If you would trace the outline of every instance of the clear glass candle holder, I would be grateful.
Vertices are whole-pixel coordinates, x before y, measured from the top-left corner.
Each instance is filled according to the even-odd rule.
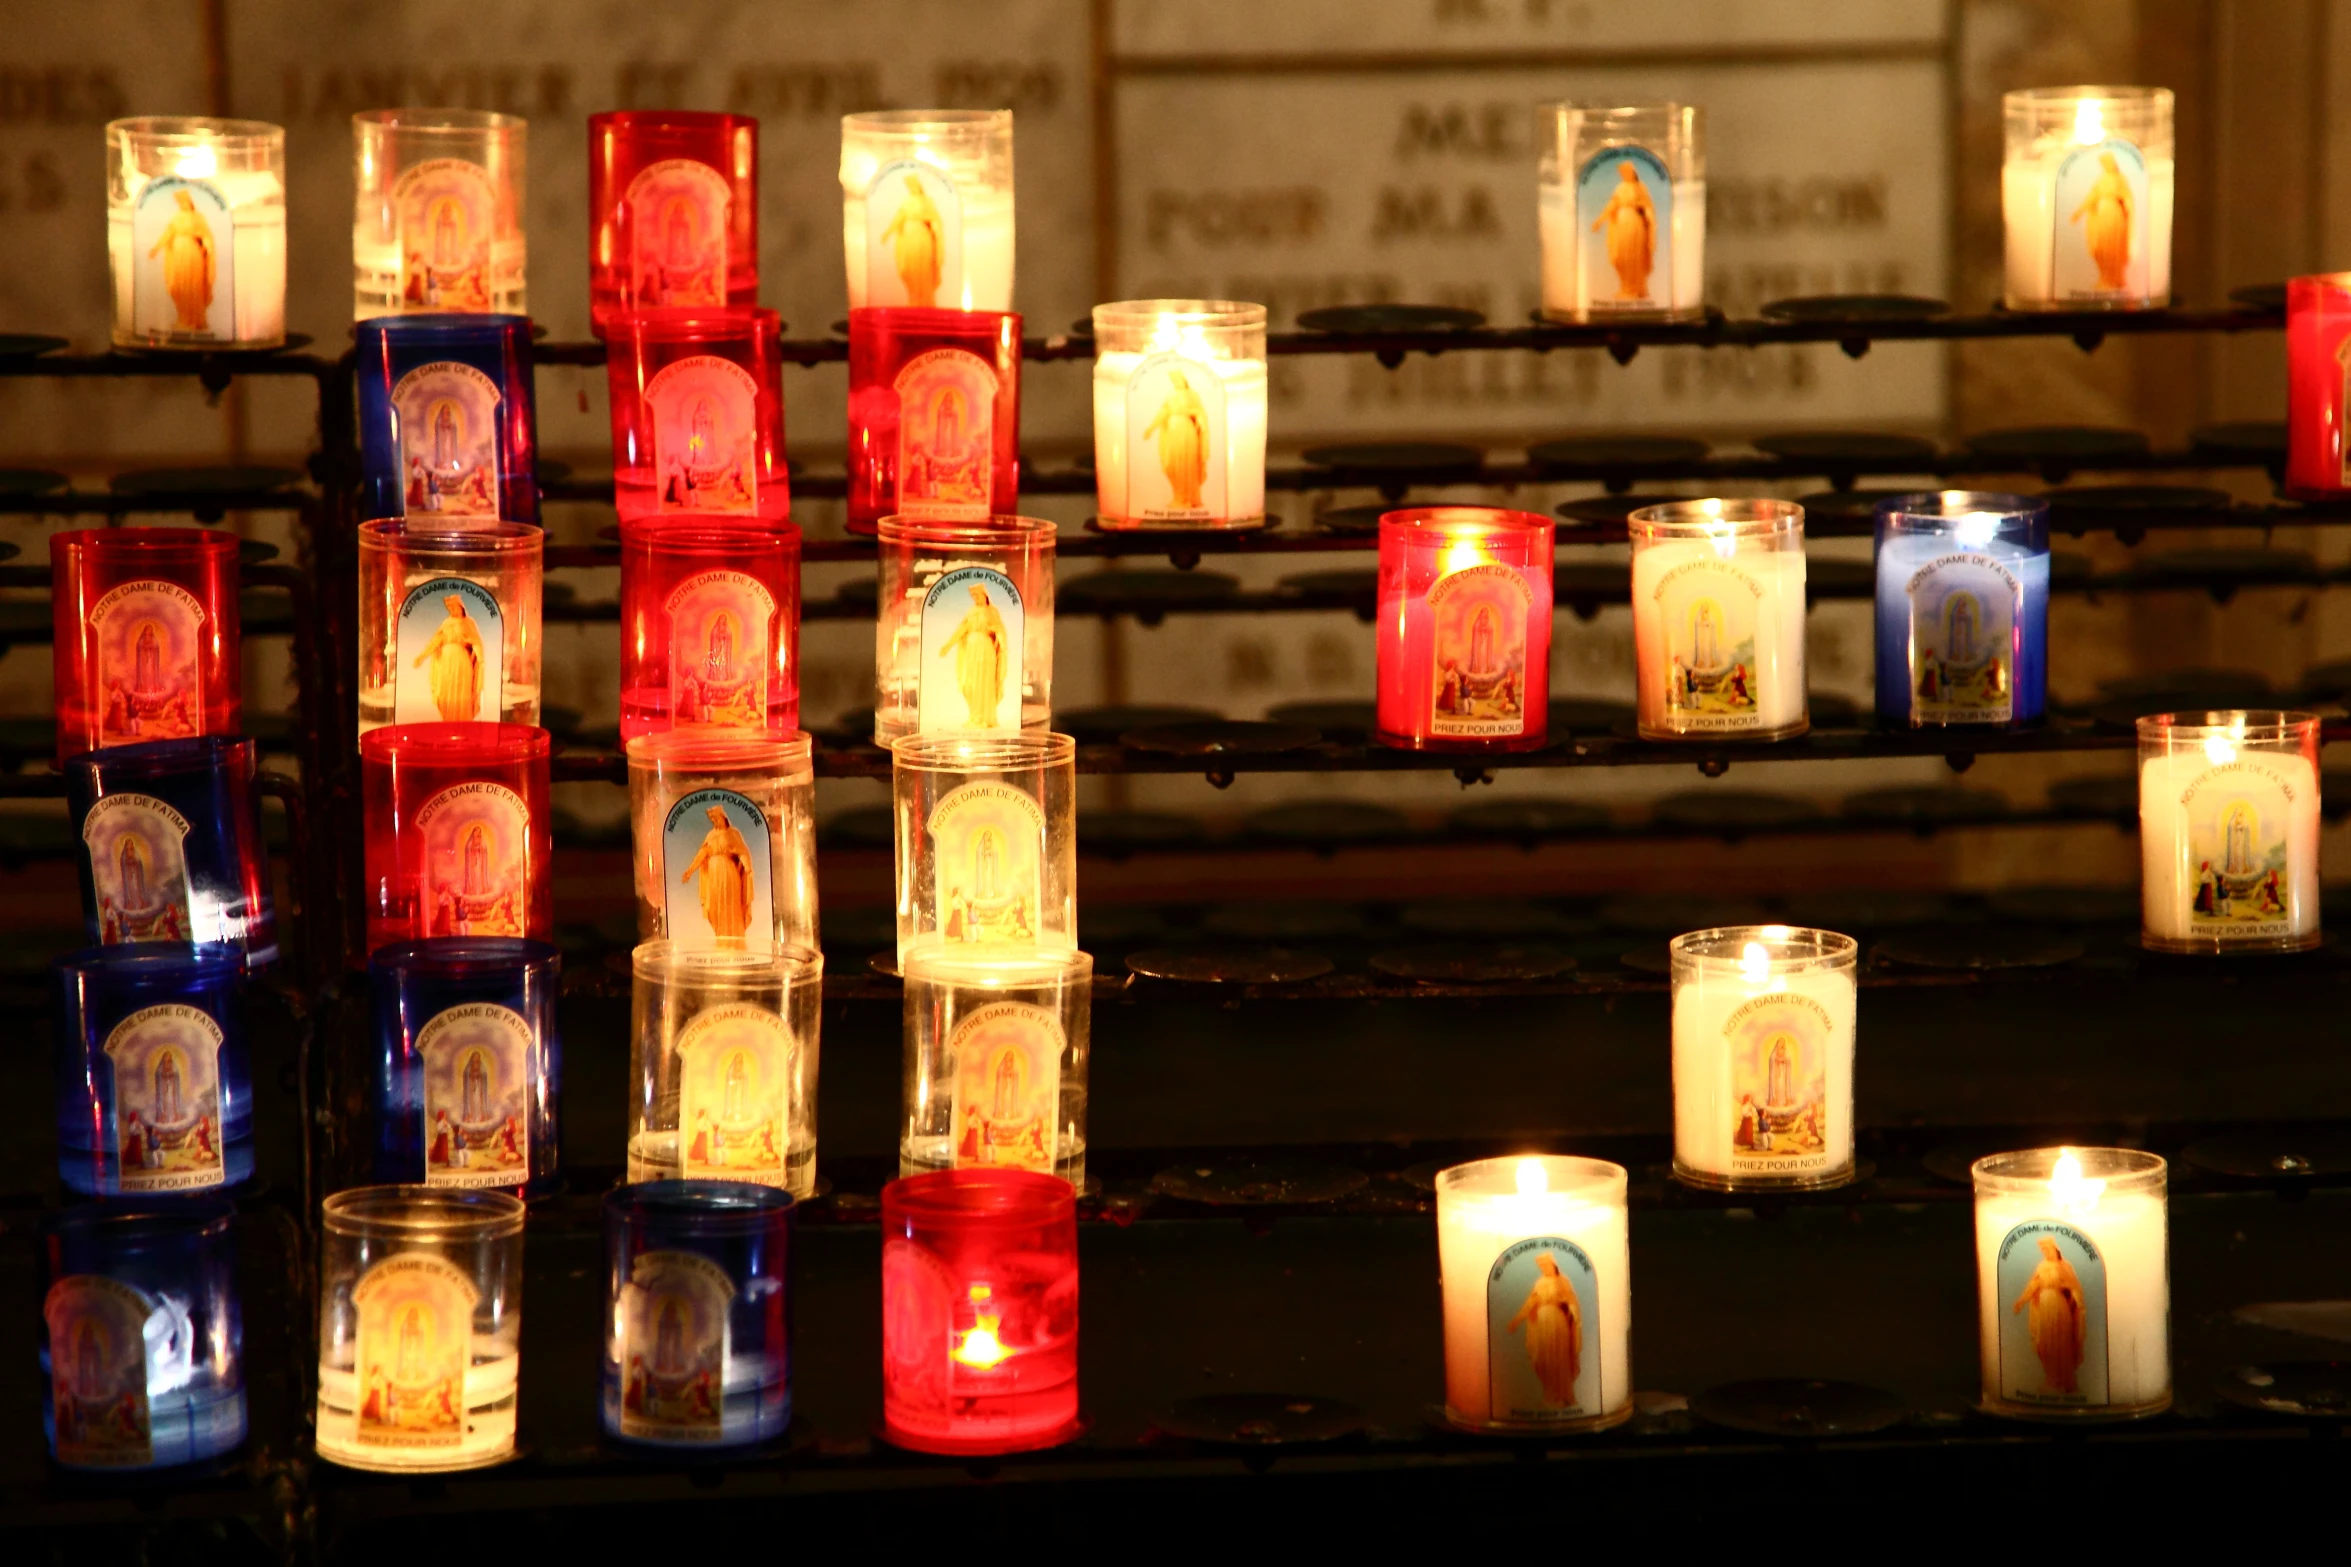
[[[1443,1169],[1434,1182],[1442,1283],[1447,1422],[1468,1431],[1566,1434],[1620,1425],[1634,1413],[1629,1351],[1630,1297],[1626,1170],[1610,1162],[1565,1156],[1519,1156],[1476,1161]]]
[[[1167,299],[1098,304],[1092,310],[1096,352],[1093,385],[1098,516],[1104,529],[1176,528],[1193,529],[1255,528],[1264,525],[1268,389],[1265,306],[1218,300]]]
[[[1066,735],[1026,730],[1006,735],[915,735],[892,742],[898,958],[935,946],[970,950],[974,956],[1038,947],[1075,948],[1074,740]]]
[[[1846,1185],[1854,1176],[1853,1080],[1855,1049],[1857,943],[1854,938],[1821,930],[1770,925],[1719,928],[1677,936],[1671,944],[1674,1177],[1692,1186],[1729,1191],[1818,1189]]]
[[[321,1226],[320,1351],[316,1446],[319,1457],[348,1468],[397,1473],[448,1472],[496,1465],[514,1454],[519,1382],[524,1204],[505,1192],[392,1185],[348,1189],[325,1198]]]
[[[1074,1189],[1058,1177],[1021,1170],[956,1168],[887,1183],[882,1192],[883,1437],[903,1449],[958,1456],[981,1456],[1058,1446],[1082,1431],[1078,1400],[1078,1266]]]
[[[766,947],[686,948],[662,939],[639,944],[633,955],[632,1094],[628,1151],[628,1180],[732,1180],[784,1188],[800,1198],[814,1195],[816,1174],[818,1081],[823,959],[814,949]]]
[[[362,516],[465,526],[504,520],[535,524],[540,517],[535,448],[534,364],[529,319],[517,314],[411,315],[362,323],[356,330]]]
[[[526,315],[525,185],[527,122],[518,116],[478,110],[402,108],[361,112],[353,116],[356,202],[353,238],[354,319],[417,311]]]
[[[1641,508],[1630,515],[1638,729],[1642,739],[1786,739],[1809,729],[1806,665],[1806,572],[1802,507],[1786,501],[1705,499]]]
[[[900,1161],[902,1177],[940,1169],[982,1168],[1031,1170],[1056,1175],[1080,1188],[1084,1186],[1090,1022],[1094,960],[1086,953],[1061,948],[981,957],[954,949],[936,948],[909,956],[903,965],[905,1066]]]
[[[613,312],[599,323],[606,339],[617,508],[623,520],[686,513],[789,520],[790,508],[779,350],[781,323],[775,311],[739,306],[638,308]]]
[[[849,306],[933,308],[968,311],[1007,311],[1012,308],[1014,265],[1013,113],[1009,110],[905,110],[855,113],[843,116],[840,173],[844,205],[844,250]]]
[[[113,305],[112,340],[119,347],[170,349],[273,349],[285,342],[286,231],[284,131],[259,121],[179,117],[117,119],[106,126],[108,242]]]
[[[2027,724],[2040,720],[2045,710],[2050,562],[2047,501],[2015,494],[1946,490],[1886,499],[1876,507],[1876,712],[1883,721],[1915,727]]]
[[[883,516],[978,523],[1018,511],[1021,318],[1012,313],[877,308],[852,310],[849,320],[848,493],[850,531],[870,534]]]
[[[243,1443],[248,1429],[240,1302],[235,1269],[234,1208],[217,1197],[150,1207],[111,1204],[73,1208],[47,1217],[42,1223],[45,1284],[42,1313],[43,1416],[51,1457],[66,1469],[117,1472],[173,1468],[222,1458]]]
[[[1989,1155],[1973,1164],[1982,1406],[1989,1413],[2025,1420],[2095,1422],[2142,1418],[2160,1413],[2171,1404],[2166,1161],[2152,1153],[2116,1148],[2054,1148]]]
[[[607,1194],[603,1204],[607,1275],[601,1416],[605,1435],[626,1443],[704,1451],[746,1448],[784,1435],[792,1418],[792,1233],[796,1199],[778,1188],[733,1181],[665,1181],[624,1186]]]
[[[2336,503],[2351,495],[2351,440],[2347,440],[2347,404],[2351,404],[2351,357],[2346,357],[2346,340],[2351,338],[2351,272],[2297,277],[2287,284],[2288,444],[2283,492],[2294,499]]]
[[[2306,950],[2320,945],[2320,779],[2318,765],[2321,719],[2315,714],[2289,711],[2233,710],[2152,715],[2137,719],[2142,865],[2142,945],[2154,951],[2198,955]]]
[[[85,927],[92,943],[189,942],[232,945],[255,970],[275,962],[278,955],[269,870],[260,823],[256,748],[251,739],[205,736],[110,747],[81,755],[65,765],[69,818],[83,849],[77,861]]]
[[[415,521],[382,517],[359,527],[358,731],[363,734],[384,725],[431,722],[537,724],[541,697],[544,531],[531,524],[500,522],[441,525],[420,516]]]
[[[1704,316],[1706,186],[1703,109],[1669,101],[1612,106],[1564,103],[1539,104],[1536,111],[1542,314],[1553,320],[1579,322],[1597,319],[1694,319]]]
[[[676,729],[626,742],[639,940],[668,939],[677,950],[756,945],[816,949],[819,925],[812,741],[801,732],[782,737],[714,735]]]
[[[2064,86],[2006,92],[2002,97],[2006,147],[2002,173],[2007,309],[2028,311],[2162,308],[2170,302],[2175,142],[2172,91],[2148,87]]]
[[[798,730],[801,533],[794,524],[731,516],[677,515],[626,519],[620,524],[621,732],[625,739],[675,728],[700,732],[782,736]]]
[[[238,539],[231,534],[190,527],[125,527],[66,530],[51,535],[54,694],[58,765],[93,749],[152,740],[236,734],[242,719]]]
[[[1383,744],[1407,749],[1511,752],[1542,748],[1547,742],[1554,544],[1553,522],[1541,514],[1468,505],[1403,509],[1382,515],[1379,527],[1376,736]]]
[[[600,333],[614,311],[669,306],[756,305],[758,289],[758,120],[744,115],[676,110],[637,110],[596,113],[589,117],[589,261],[591,312]]]
[[[997,516],[973,523],[884,518],[879,523],[874,740],[882,745],[909,734],[1045,729],[1050,726],[1056,529],[1051,522],[1020,516]]]
[[[367,952],[396,942],[448,936],[549,938],[552,931],[550,880],[551,830],[548,809],[550,738],[544,730],[517,724],[431,724],[389,725],[361,736]]]
[[[374,1177],[378,1182],[420,1184],[429,1188],[505,1188],[531,1197],[552,1189],[558,1173],[562,1054],[556,1007],[561,971],[560,955],[549,943],[507,938],[438,938],[384,946],[370,956],[367,975],[375,1053],[367,1098],[374,1127]]]
[[[249,1182],[254,1172],[251,1071],[243,1004],[244,969],[235,948],[177,943],[140,943],[89,948],[58,959],[52,970],[59,1175],[69,1191],[109,1199],[145,1199],[233,1189]]]

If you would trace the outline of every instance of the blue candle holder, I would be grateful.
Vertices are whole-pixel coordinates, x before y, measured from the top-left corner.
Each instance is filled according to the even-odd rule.
[[[71,819],[84,847],[78,866],[87,934],[92,943],[185,942],[236,945],[249,968],[264,968],[278,958],[267,860],[259,821],[255,744],[248,738],[208,736],[135,743],[87,752],[64,763]]]
[[[54,964],[57,1127],[61,1178],[69,1189],[88,1196],[154,1198],[235,1188],[251,1180],[254,1168],[251,1079],[242,1008],[243,964],[232,947],[142,943],[84,949]]]
[[[604,1432],[619,1441],[667,1448],[738,1449],[780,1437],[791,1423],[791,1340],[790,1240],[796,1200],[780,1188],[738,1182],[678,1181],[626,1185],[607,1194],[604,1204],[608,1278],[602,1412]]]
[[[538,521],[532,345],[529,318],[516,314],[426,314],[379,316],[356,325],[363,519],[402,517],[415,521]]]
[[[239,1304],[234,1277],[234,1210],[226,1200],[213,1199],[157,1209],[88,1206],[53,1215],[44,1225],[47,1288],[43,1306],[44,1421],[52,1455],[61,1466],[83,1470],[150,1470],[206,1462],[233,1451],[247,1431]]]
[[[374,1177],[378,1182],[461,1188],[506,1188],[528,1197],[549,1190],[557,1173],[561,1051],[555,1011],[561,962],[556,949],[545,942],[511,938],[444,937],[395,944],[379,949],[370,961],[370,989],[377,1062],[370,1107],[376,1130]]]
[[[1952,490],[1903,496],[1880,502],[1876,509],[1876,709],[1881,720],[1910,727],[2019,725],[2041,720],[2046,704],[2047,628],[2050,563],[2047,502],[2014,494]]]

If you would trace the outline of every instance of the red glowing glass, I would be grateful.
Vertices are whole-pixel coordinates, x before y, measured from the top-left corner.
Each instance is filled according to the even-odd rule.
[[[848,406],[849,528],[869,535],[883,516],[898,515],[917,520],[980,521],[1017,512],[1021,317],[1017,313],[874,307],[849,312],[850,373]]]
[[[1550,517],[1521,511],[1460,506],[1405,509],[1383,515],[1379,528],[1376,737],[1385,745],[1418,750],[1479,752],[1532,750],[1547,743],[1554,534]]]
[[[2346,436],[2346,406],[2351,403],[2351,272],[2293,278],[2287,285],[2288,447],[2283,489],[2286,494],[2302,500],[2325,501],[2351,496],[2351,439]]]
[[[392,942],[447,936],[550,937],[549,735],[540,728],[513,724],[436,723],[385,726],[360,737],[365,821],[366,951],[371,953]]]
[[[951,1455],[996,1454],[1056,1446],[1080,1431],[1077,1350],[1079,1293],[1074,1190],[1065,1180],[1036,1172],[965,1167],[891,1181],[882,1191],[884,1434],[897,1447]]]
[[[242,722],[237,538],[199,528],[133,527],[65,531],[51,536],[57,764],[97,748],[134,742],[237,733]]]
[[[782,324],[774,311],[747,307],[668,308],[618,312],[607,322],[608,367],[617,508],[623,518],[699,512],[784,520],[790,512],[778,346]]]
[[[624,740],[675,728],[785,736],[798,729],[798,698],[801,531],[791,523],[692,514],[624,520],[621,526],[621,730]]]
[[[590,308],[600,334],[614,311],[657,306],[753,305],[758,291],[757,198],[757,120],[732,114],[662,110],[599,113],[589,117]]]

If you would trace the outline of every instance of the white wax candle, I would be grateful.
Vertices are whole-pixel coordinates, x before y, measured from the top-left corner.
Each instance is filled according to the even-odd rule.
[[[1672,1005],[1672,1061],[1676,1175],[1713,1187],[1834,1185],[1853,1165],[1853,1084],[1857,992],[1852,967],[1788,970],[1772,933],[1786,927],[1760,927],[1740,958],[1675,963]]]
[[[2319,931],[2320,786],[2316,768],[2299,753],[2255,748],[2215,735],[2184,749],[2142,758],[2140,770],[2143,933],[2153,945],[2190,950],[2242,944],[2267,947],[2315,944]]]
[[[942,163],[938,166],[956,181],[953,221],[960,225],[959,238],[947,246],[934,305],[938,308],[969,310],[1012,310],[1015,245],[1014,199],[1011,189],[981,185]],[[872,297],[870,283],[876,267],[885,279],[894,274],[894,259],[888,249],[871,241],[868,228],[868,188],[880,165],[876,162],[861,175],[844,176],[844,250],[849,309],[909,303],[896,289],[889,298]]]
[[[208,149],[197,146],[180,155],[181,177],[200,180],[217,192],[228,210],[231,227],[228,271],[232,281],[231,329],[224,342],[272,344],[283,340],[286,275],[286,219],[282,180],[271,170],[216,171]],[[108,230],[110,270],[118,326],[136,321],[136,295],[142,257],[134,234],[138,203],[155,176],[132,176],[126,198],[110,206]]]
[[[1535,1427],[1608,1424],[1629,1414],[1631,1402],[1629,1246],[1621,1170],[1601,1201],[1587,1178],[1583,1190],[1552,1190],[1556,1176],[1598,1166],[1596,1161],[1530,1158],[1486,1161],[1440,1175],[1438,1207],[1447,1409],[1453,1419],[1467,1426]],[[1512,1167],[1514,1190],[1448,1191],[1446,1178],[1485,1171],[1489,1167]]]
[[[1223,505],[1199,520],[1210,524],[1262,519],[1265,513],[1265,466],[1268,431],[1268,371],[1264,361],[1186,356],[1187,363],[1204,366],[1223,387],[1221,428],[1211,404],[1207,460],[1223,475]],[[1098,511],[1103,518],[1127,520],[1137,514],[1130,508],[1129,475],[1130,383],[1149,353],[1116,350],[1097,356],[1093,382]],[[1206,498],[1215,500],[1212,486]]]
[[[2125,288],[2098,287],[2095,263],[2089,259],[2089,219],[2058,211],[2060,175],[2071,155],[2104,143],[2105,101],[2085,98],[2073,132],[2036,137],[2028,149],[2008,155],[2001,172],[2005,239],[2005,300],[2014,309],[2123,299],[2162,304],[2171,292],[2171,240],[2176,164],[2171,156],[2152,153],[2144,155],[2144,212],[2133,212],[2130,230],[2131,259]],[[2117,156],[2117,175],[2128,179],[2128,157]],[[2061,247],[2072,259],[2066,267],[2058,266]]]
[[[1554,318],[1587,320],[1594,314],[1591,299],[1593,284],[1582,267],[1584,227],[1577,220],[1574,186],[1547,182],[1539,186],[1538,218],[1541,253],[1541,292],[1543,313]],[[1706,191],[1705,180],[1677,180],[1672,183],[1673,201],[1668,231],[1671,238],[1670,294],[1657,300],[1657,309],[1679,314],[1699,310],[1704,303]],[[1612,281],[1603,279],[1600,285],[1604,295]]]
[[[2083,1159],[2066,1149],[2044,1181],[2009,1177],[1994,1185],[1980,1179],[1976,1202],[1981,1382],[1985,1403],[2016,1413],[2132,1414],[2153,1412],[2169,1404],[2167,1216],[2164,1187],[2121,1189],[2121,1181],[2083,1177]]]
[[[1800,549],[1773,550],[1759,540],[1739,540],[1728,529],[1717,539],[1670,539],[1636,548],[1632,560],[1639,730],[1646,737],[1751,733],[1774,737],[1801,731],[1806,722],[1805,557]]]

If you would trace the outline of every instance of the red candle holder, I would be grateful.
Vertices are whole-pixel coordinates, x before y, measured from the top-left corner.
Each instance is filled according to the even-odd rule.
[[[701,512],[784,520],[790,513],[779,358],[780,320],[774,311],[742,306],[656,308],[615,312],[605,323],[617,507],[622,518]]]
[[[2347,438],[2346,408],[2351,402],[2351,272],[2297,277],[2287,285],[2288,445],[2283,491],[2293,498],[2316,501],[2338,500],[2351,494],[2351,438]]]
[[[589,116],[591,312],[600,332],[614,311],[657,306],[754,305],[757,297],[757,120],[723,113],[661,110],[599,113]]]
[[[360,737],[365,820],[366,950],[370,954],[393,942],[447,936],[550,937],[549,735],[540,728],[504,723],[423,723],[382,727]]]
[[[133,742],[237,733],[242,722],[237,538],[199,528],[137,527],[65,531],[51,536],[57,764],[97,748]]]
[[[882,1191],[884,1438],[903,1449],[958,1456],[990,1455],[1056,1446],[1080,1432],[1077,1349],[1079,1293],[1074,1188],[1059,1177],[1031,1171],[964,1167],[890,1181]]]
[[[870,535],[882,516],[897,515],[916,520],[980,521],[1017,512],[1021,316],[1008,312],[875,307],[852,310],[849,315],[850,375],[848,409],[849,529]]]
[[[621,733],[624,740],[675,728],[782,736],[797,730],[801,535],[796,525],[701,515],[623,520],[621,532]]]
[[[1468,505],[1390,511],[1379,522],[1376,738],[1392,747],[1429,751],[1509,752],[1537,749],[1547,742],[1554,530],[1549,516]]]

